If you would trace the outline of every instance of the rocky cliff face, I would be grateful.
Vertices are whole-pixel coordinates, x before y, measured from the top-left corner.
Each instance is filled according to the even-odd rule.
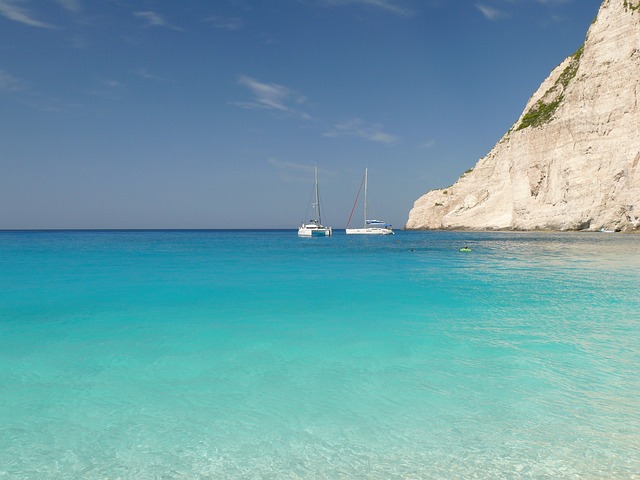
[[[640,228],[640,0],[604,0],[596,19],[590,28],[583,46],[554,70],[530,99],[522,115],[486,157],[450,187],[429,192],[416,201],[406,224],[407,229],[599,230],[606,229],[628,231]]]

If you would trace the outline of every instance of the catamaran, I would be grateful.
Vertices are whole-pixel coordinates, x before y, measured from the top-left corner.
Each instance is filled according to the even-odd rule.
[[[332,227],[323,226],[321,222],[321,215],[319,198],[318,181],[317,167],[315,167],[315,200],[313,204],[314,216],[308,223],[303,222],[298,230],[298,235],[304,237],[332,236]]]
[[[352,209],[347,225],[346,234],[386,235],[394,234],[393,230],[391,225],[380,220],[372,219],[367,218],[368,185],[368,168],[365,168],[365,174]],[[364,183],[364,203],[363,207],[364,213],[364,221],[363,228],[349,228],[352,216],[358,201],[358,197]]]

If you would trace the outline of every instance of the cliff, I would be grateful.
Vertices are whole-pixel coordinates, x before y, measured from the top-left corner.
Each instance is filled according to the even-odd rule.
[[[555,69],[530,99],[521,116],[487,156],[479,160],[474,168],[460,177],[452,187],[428,192],[415,202],[406,224],[407,229],[579,230],[609,229],[627,231],[640,229],[640,0],[604,0],[596,19],[589,29],[584,45]]]

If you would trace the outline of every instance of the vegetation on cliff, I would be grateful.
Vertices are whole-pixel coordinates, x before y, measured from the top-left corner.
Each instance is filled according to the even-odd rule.
[[[564,92],[577,72],[582,54],[584,49],[584,44],[571,56],[570,62],[557,79],[555,83],[533,107],[524,115],[520,124],[516,130],[521,130],[528,127],[537,127],[547,123],[551,120],[555,112],[561,103],[564,97]]]
[[[640,10],[640,3],[634,5],[632,1],[628,0],[624,0],[624,6],[626,10],[636,11]]]

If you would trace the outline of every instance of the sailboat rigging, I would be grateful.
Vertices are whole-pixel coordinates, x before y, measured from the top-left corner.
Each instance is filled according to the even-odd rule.
[[[314,215],[312,219],[307,223],[303,222],[298,230],[298,235],[305,237],[328,236],[332,236],[332,227],[322,226],[318,183],[317,165],[314,170],[315,174],[314,194],[315,197],[313,205]]]
[[[364,186],[364,204],[363,202],[364,217],[363,228],[348,228],[359,197],[362,186],[362,182],[359,190],[347,224],[346,233],[347,234],[385,235],[394,234],[392,225],[379,220],[367,218],[368,196],[368,168],[365,168],[365,172],[363,180]]]

